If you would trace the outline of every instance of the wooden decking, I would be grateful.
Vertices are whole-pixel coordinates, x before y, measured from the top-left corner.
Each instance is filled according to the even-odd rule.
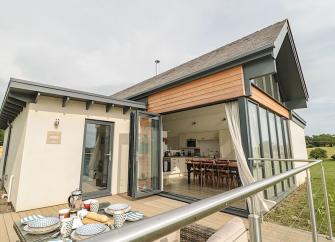
[[[187,205],[185,203],[162,197],[158,196],[153,196],[137,200],[131,200],[122,195],[115,195],[97,199],[100,201],[105,202],[117,203],[124,202],[130,204],[132,209],[144,212],[146,216],[150,217],[173,209]],[[34,214],[50,215],[54,215],[58,214],[58,210],[67,206],[66,204],[43,208],[42,208],[16,213],[15,212],[0,214],[0,242],[17,241],[18,239],[13,228],[13,222],[19,220],[23,217]],[[287,242],[292,241],[296,242],[299,241],[311,241],[310,233],[270,223],[263,223],[263,241],[283,241]],[[199,221],[197,223],[214,229],[218,229],[234,216],[218,212]],[[321,237],[320,241],[328,241],[322,238]],[[247,220],[245,220],[245,221],[247,225]]]

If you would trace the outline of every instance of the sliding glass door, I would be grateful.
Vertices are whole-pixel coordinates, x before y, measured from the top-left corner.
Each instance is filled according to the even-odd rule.
[[[158,115],[140,111],[131,112],[131,131],[129,164],[130,168],[128,187],[128,195],[136,198],[159,193],[161,190],[161,164],[162,160],[161,155],[161,125],[160,116]]]
[[[83,157],[81,173],[81,189],[84,195],[88,197],[91,196],[105,195],[111,193],[111,179],[112,145],[113,137],[114,123],[101,121],[91,120],[86,120],[85,127],[84,145],[83,152]]]

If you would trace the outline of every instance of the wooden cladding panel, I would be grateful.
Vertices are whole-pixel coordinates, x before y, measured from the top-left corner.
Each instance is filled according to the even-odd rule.
[[[258,103],[263,105],[264,106],[277,113],[284,117],[289,118],[289,113],[288,109],[263,92],[257,88],[253,86],[251,88],[251,94],[252,92],[251,99],[252,99]]]
[[[231,68],[218,73],[195,80],[151,95],[148,98],[148,111],[158,113],[164,113],[183,109],[217,102],[236,98],[244,95],[244,82],[242,65],[237,67]]]

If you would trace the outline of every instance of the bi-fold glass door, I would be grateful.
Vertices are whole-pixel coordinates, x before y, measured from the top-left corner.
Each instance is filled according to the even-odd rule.
[[[161,151],[161,121],[159,115],[141,111],[135,111],[131,113],[131,126],[129,164],[129,172],[128,195],[137,198],[159,193],[161,190],[161,164],[162,160]]]
[[[81,173],[81,189],[85,197],[92,197],[102,195],[106,195],[111,193],[111,183],[112,155],[114,123],[110,122],[101,121],[93,120],[86,120],[85,125],[84,145],[83,152],[83,157]]]

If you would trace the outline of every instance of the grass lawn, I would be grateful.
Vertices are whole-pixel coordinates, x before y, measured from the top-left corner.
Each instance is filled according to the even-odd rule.
[[[311,230],[310,228],[309,211],[307,201],[307,196],[306,185],[302,185],[294,192],[286,198],[274,209],[265,216],[265,220],[282,224],[288,226],[307,230]],[[318,233],[327,234],[327,228],[323,203],[323,195],[321,183],[320,166],[316,166],[311,169],[311,173],[313,190],[314,204],[316,211]],[[335,232],[335,161],[331,160],[325,160],[324,165],[326,174],[327,188],[329,196],[329,200],[331,216],[333,227],[333,232]]]

